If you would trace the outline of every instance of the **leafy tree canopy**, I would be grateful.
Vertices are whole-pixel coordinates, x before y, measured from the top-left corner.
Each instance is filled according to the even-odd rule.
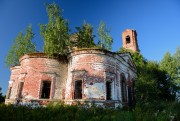
[[[173,78],[174,78],[175,83],[177,83],[180,87],[180,48],[179,46],[176,50],[175,54],[172,56],[174,65],[175,65],[175,72],[174,70],[175,73]]]
[[[52,4],[47,4],[46,8],[48,15],[49,19],[47,24],[41,24],[40,27],[40,33],[44,40],[44,52],[51,56],[54,54],[66,55],[68,51],[69,37],[69,33],[68,35],[69,30],[68,25],[68,21],[63,18],[62,10],[54,3]]]
[[[98,29],[98,36],[99,40],[98,38],[98,43],[100,47],[108,50],[112,50],[112,46],[113,40],[112,36],[110,34],[110,29],[106,28],[106,26],[104,22],[102,21],[101,21],[99,26]]]
[[[36,49],[35,44],[32,43],[32,40],[34,36],[34,34],[32,30],[32,26],[31,25],[27,27],[25,34],[24,34],[21,32],[19,33],[14,41],[14,43],[9,51],[9,52],[6,58],[6,64],[8,67],[13,66],[19,65],[19,58],[25,54],[29,53],[36,52]]]
[[[176,50],[175,54],[172,55],[168,52],[166,52],[163,58],[160,63],[160,69],[166,71],[166,73],[169,79],[173,84],[172,87],[173,85],[173,89],[174,95],[177,93],[179,93],[179,94],[176,95],[180,97],[180,52],[180,48],[179,46]]]
[[[76,27],[77,32],[76,35],[77,33],[77,38],[75,44],[72,46],[75,46],[79,48],[90,48],[95,46],[94,39],[95,36],[93,34],[93,27],[89,24],[87,24],[84,20],[84,24],[83,22],[82,27]]]

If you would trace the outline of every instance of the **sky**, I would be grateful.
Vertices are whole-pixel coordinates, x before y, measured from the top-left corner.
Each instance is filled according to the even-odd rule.
[[[0,86],[4,95],[6,93],[8,86],[8,82],[10,78],[10,70],[5,64],[5,59],[16,37],[20,32],[25,32],[27,25],[32,25],[33,31],[35,34],[33,41],[36,45],[38,51],[43,51],[43,40],[40,35],[39,24],[46,24],[48,21],[45,4],[54,2],[60,6],[60,8],[64,10],[63,14],[64,18],[68,20],[71,32],[75,32],[75,27],[83,25],[84,20],[88,23],[92,25],[94,29],[94,34],[96,34],[100,21],[104,21],[106,25],[111,31],[110,33],[114,41],[112,47],[113,51],[117,51],[122,45],[122,40],[121,36],[122,32],[126,29],[133,29],[137,31],[138,44],[142,55],[148,60],[158,61],[159,62],[167,51],[174,55],[176,48],[180,46],[180,0],[53,0],[0,0]],[[95,40],[99,39],[96,36]]]

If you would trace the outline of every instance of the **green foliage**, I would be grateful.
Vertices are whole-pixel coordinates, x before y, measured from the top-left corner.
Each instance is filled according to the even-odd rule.
[[[137,71],[140,72],[139,67],[140,69],[145,66],[146,62],[146,59],[142,56],[140,52],[134,52],[131,50],[126,49],[122,47],[123,48],[120,48],[119,52],[129,52],[130,53],[135,64],[137,68]]]
[[[28,107],[18,106],[20,107],[15,107],[12,105],[5,105],[1,104],[0,107],[0,115],[1,113],[0,120],[2,121],[6,121],[10,120],[15,121],[22,121],[20,120],[27,121],[112,121],[133,121],[134,119],[134,117],[133,112],[129,112],[123,111],[116,109],[107,109],[94,107],[90,108],[86,108],[75,106],[63,105],[49,106],[45,108],[38,108],[32,109]]]
[[[151,102],[155,100],[172,100],[174,99],[174,95],[171,92],[172,87],[173,83],[168,80],[167,79],[166,75],[166,71],[159,68],[159,64],[157,62],[149,61],[145,60],[143,56],[138,52],[132,52],[131,50],[127,50],[121,47],[120,52],[130,52],[132,56],[132,58],[137,68],[137,78],[135,82],[136,98],[137,102],[143,103],[147,103]]]
[[[9,51],[9,52],[6,58],[6,64],[8,67],[13,66],[19,65],[19,58],[25,54],[29,53],[36,52],[36,49],[35,44],[32,43],[32,40],[34,36],[34,34],[32,30],[32,26],[31,25],[27,27],[25,34],[24,35],[21,31],[18,35],[14,41],[14,43]]]
[[[175,53],[176,54],[172,55],[168,52],[166,52],[161,62],[160,63],[160,69],[166,71],[167,77],[168,75],[168,80],[172,83],[171,88],[172,93],[175,95],[178,93],[180,93],[180,47],[178,48],[177,48]],[[180,94],[176,95],[179,96]],[[178,96],[177,98],[179,98]]]
[[[77,36],[77,39],[73,46],[77,46],[79,48],[90,48],[95,46],[94,39],[95,36],[93,34],[93,28],[89,23],[88,25],[85,21],[82,26],[83,27],[76,27],[77,33],[76,32]]]
[[[2,95],[2,91],[1,93],[2,88],[0,86],[0,103],[1,103],[5,101],[5,96]]]
[[[107,109],[95,107],[88,108],[84,108],[80,106],[73,106],[60,104],[54,105],[50,105],[45,108],[41,107],[33,109],[29,107],[25,107],[21,106],[16,107],[12,105],[8,105],[0,104],[0,115],[1,113],[0,120],[3,121],[10,121],[8,120],[17,121],[68,121],[169,121],[173,119],[173,121],[179,121],[180,119],[180,103],[174,102],[159,102],[157,101],[152,103],[141,105],[143,104],[138,103],[133,111],[125,111],[118,109],[113,109],[107,108]]]
[[[159,69],[159,67],[158,63],[152,61],[148,61],[144,67],[140,69],[142,70],[138,73],[138,78],[135,84],[136,90],[137,101],[144,103],[149,102],[151,102],[155,100],[173,100],[174,96],[173,96],[170,91],[171,85],[171,81],[170,83],[167,79],[166,81],[166,72]]]
[[[137,104],[134,110],[135,119],[138,121],[171,121],[169,120],[174,121],[180,121],[180,112],[179,107],[180,109],[180,103],[174,102],[155,101],[151,102],[153,103],[148,103],[144,104],[138,103]]]
[[[44,40],[44,52],[48,54],[49,56],[53,56],[53,54],[55,54],[66,55],[68,51],[69,40],[69,36],[68,32],[69,32],[68,24],[67,20],[64,19],[62,14],[62,10],[54,3],[52,4],[48,4],[46,7],[46,8],[48,15],[49,19],[47,24],[41,24],[40,27],[40,33]]]
[[[175,54],[171,57],[170,53],[166,53],[160,64],[156,62],[150,61],[145,60],[143,56],[140,53],[136,52],[132,52],[131,50],[127,50],[121,47],[120,52],[130,52],[132,56],[133,60],[136,65],[138,73],[137,74],[137,78],[135,82],[136,98],[136,105],[134,109],[134,113],[136,121],[167,121],[172,120],[173,117],[175,121],[179,121],[180,119],[180,111],[179,109],[180,103],[176,102],[174,100],[175,95],[174,95],[172,90],[175,90],[176,88],[173,81],[170,80],[174,79],[178,80],[178,74],[179,76],[178,70],[180,61],[180,53],[179,49],[177,49]],[[167,74],[169,74],[169,79],[167,75]]]
[[[113,39],[110,34],[110,29],[107,29],[105,23],[102,21],[101,21],[99,26],[98,29],[98,36],[99,38],[98,43],[100,47],[108,50],[111,50],[112,48]]]
[[[166,70],[167,72],[170,76],[174,76],[175,68],[176,65],[174,64],[173,59],[170,53],[168,52],[166,52],[161,62],[160,63],[160,67],[162,70]]]
[[[176,84],[180,86],[180,48],[179,46],[176,50],[175,54],[173,56],[173,60],[175,65],[175,69],[174,80]]]

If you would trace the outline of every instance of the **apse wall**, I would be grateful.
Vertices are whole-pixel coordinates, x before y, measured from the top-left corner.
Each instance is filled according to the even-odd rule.
[[[20,60],[21,67],[20,72],[20,76],[19,81],[24,83],[22,89],[22,98],[25,99],[64,99],[65,91],[65,83],[67,76],[67,62],[59,60],[59,59],[52,58],[48,58],[44,53],[32,53],[30,54],[24,55]]]

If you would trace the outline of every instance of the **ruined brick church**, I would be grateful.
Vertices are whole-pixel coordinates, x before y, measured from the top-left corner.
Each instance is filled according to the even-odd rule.
[[[131,57],[130,53],[119,53],[111,52],[106,50],[89,48],[89,49],[82,48],[73,50],[68,54],[66,62],[61,58],[49,58],[43,53],[35,53],[27,54],[23,56],[19,59],[20,63],[20,66],[16,66],[11,68],[11,74],[7,93],[5,102],[6,104],[10,103],[14,104],[19,101],[24,102],[37,102],[41,105],[44,105],[50,102],[63,102],[66,104],[74,104],[78,103],[83,104],[85,103],[91,105],[92,103],[104,107],[106,106],[111,107],[120,107],[125,106],[132,105],[135,99],[134,87],[136,75],[136,67]],[[126,29],[122,34],[122,44],[124,48],[129,49],[133,51],[139,51],[137,40],[137,34],[135,30]]]

